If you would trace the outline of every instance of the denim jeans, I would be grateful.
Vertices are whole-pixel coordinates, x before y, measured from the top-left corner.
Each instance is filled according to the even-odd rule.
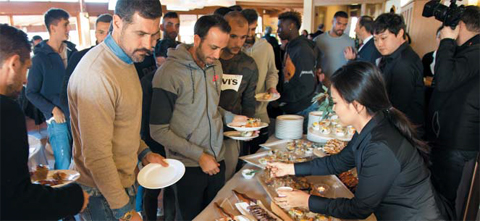
[[[116,220],[112,210],[109,205],[106,199],[97,188],[88,187],[83,185],[80,185],[84,191],[86,191],[90,195],[88,207],[80,214],[80,219],[83,221],[95,221]],[[130,198],[130,200],[134,205],[136,193],[134,186],[125,189]]]
[[[51,145],[54,154],[55,162],[55,169],[69,169],[71,161],[71,143],[72,139],[70,129],[70,121],[68,120],[64,123],[56,123],[54,120],[47,124],[47,129],[49,137],[49,141]]]
[[[317,111],[319,107],[319,106],[318,102],[315,102],[305,109],[301,111],[296,113],[296,114],[304,117],[303,126],[303,132],[305,135],[308,131],[308,121],[309,113],[313,111]]]

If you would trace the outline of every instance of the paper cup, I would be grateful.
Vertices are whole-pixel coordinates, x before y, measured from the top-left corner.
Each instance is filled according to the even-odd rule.
[[[282,191],[293,191],[293,188],[289,187],[280,187],[276,189],[276,191],[279,197],[285,197],[287,196],[279,193],[280,189]]]

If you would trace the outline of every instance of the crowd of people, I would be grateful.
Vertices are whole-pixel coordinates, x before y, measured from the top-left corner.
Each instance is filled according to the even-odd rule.
[[[300,176],[338,174],[356,166],[360,183],[352,199],[329,199],[299,191],[284,192],[285,197],[273,199],[282,207],[305,207],[312,211],[345,219],[362,219],[374,214],[378,220],[459,220],[465,196],[460,187],[468,175],[462,175],[465,167],[479,156],[479,103],[480,9],[476,6],[467,6],[456,27],[441,27],[437,32],[439,47],[424,64],[407,40],[406,26],[402,16],[392,13],[382,14],[376,18],[361,15],[355,28],[359,45],[345,33],[349,20],[349,14],[340,10],[333,16],[331,29],[324,32],[322,24],[315,33],[301,32],[302,21],[299,12],[290,11],[279,14],[277,32],[281,45],[273,35],[271,27],[266,27],[263,38],[257,37],[258,15],[256,11],[235,6],[218,8],[213,14],[200,17],[195,23],[193,45],[178,42],[180,19],[176,12],[163,13],[159,0],[117,0],[114,14],[101,14],[95,22],[95,45],[79,52],[69,40],[69,13],[62,9],[52,8],[45,13],[45,25],[49,34],[49,40],[34,38],[29,41],[25,32],[5,24],[0,25],[1,212],[0,220],[22,219],[57,220],[80,213],[81,220],[157,220],[159,189],[145,189],[135,183],[138,164],[158,163],[167,167],[166,158],[177,159],[186,166],[185,175],[175,184],[163,190],[164,220],[192,220],[211,202],[218,192],[242,165],[238,157],[256,152],[269,136],[268,127],[259,131],[259,137],[250,141],[242,142],[222,136],[227,123],[243,123],[249,118],[258,118],[267,123],[278,114],[296,114],[304,117],[304,129],[306,133],[309,113],[318,109],[318,102],[311,99],[329,85],[335,111],[343,125],[353,125],[357,132],[341,154],[296,164],[272,163],[268,165],[274,176],[296,175]],[[15,99],[23,90],[30,103],[42,113],[47,125],[48,139],[54,153],[55,169],[73,169],[82,175],[76,182],[59,188],[52,188],[31,183],[28,165],[28,143],[24,112]],[[256,101],[255,95],[264,92],[281,95],[279,100],[270,104]],[[427,91],[424,84],[424,68],[429,68],[433,80]]]

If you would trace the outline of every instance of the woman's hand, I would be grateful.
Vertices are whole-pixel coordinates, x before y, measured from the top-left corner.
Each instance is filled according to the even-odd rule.
[[[274,177],[282,177],[288,175],[295,175],[295,173],[294,164],[278,163],[268,163],[267,166],[268,169],[270,169],[271,176]]]
[[[279,189],[278,194],[283,196],[285,197],[278,197],[274,198],[275,202],[281,207],[285,209],[287,209],[295,207],[307,208],[308,210],[308,203],[310,195],[300,190],[288,191],[290,190],[280,190]]]

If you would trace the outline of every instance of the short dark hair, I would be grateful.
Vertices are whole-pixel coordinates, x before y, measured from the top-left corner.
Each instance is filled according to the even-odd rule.
[[[403,28],[404,32],[403,37],[405,40],[406,36],[406,26],[403,17],[397,14],[389,13],[384,13],[379,16],[374,22],[373,28],[373,32],[374,34],[378,34],[383,32],[387,30],[395,35],[399,35],[398,34]]]
[[[467,6],[464,12],[461,17],[461,22],[462,20],[465,24],[468,31],[475,32],[480,32],[480,7],[476,6]]]
[[[6,24],[0,24],[0,65],[4,64],[4,61],[14,55],[18,54],[22,63],[25,62],[30,55],[31,49],[31,45],[29,41],[26,33],[14,27],[10,26]]]
[[[344,11],[338,11],[334,14],[334,18],[340,17],[345,18],[349,19],[347,18],[349,18],[348,14]]]
[[[231,9],[226,7],[220,7],[216,9],[213,14],[216,15],[218,15],[222,17],[226,15],[228,13],[234,10]]]
[[[253,9],[245,9],[241,11],[241,12],[247,20],[249,24],[251,24],[257,21],[258,21],[258,13]]]
[[[114,13],[120,17],[124,21],[128,24],[132,22],[132,17],[137,11],[141,17],[148,19],[154,19],[162,17],[162,11],[161,4],[159,0],[118,0],[116,4],[115,11]]]
[[[163,17],[163,19],[170,18],[177,18],[178,20],[179,16],[177,13],[178,12],[176,12],[170,11],[172,12],[167,12]]]
[[[360,26],[365,28],[365,30],[371,34],[373,34],[373,27],[374,21],[372,17],[370,16],[361,16],[361,19],[360,17],[359,22]]]
[[[44,23],[49,33],[50,31],[50,25],[56,25],[63,19],[68,20],[70,16],[65,10],[57,8],[50,8],[44,15]]]
[[[285,12],[280,14],[278,18],[278,20],[288,20],[292,22],[294,22],[296,28],[299,30],[301,26],[301,17],[299,12],[293,11],[288,11],[290,12]]]
[[[222,31],[226,33],[230,33],[231,29],[231,28],[226,20],[222,17],[218,15],[205,15],[201,17],[200,17],[195,24],[194,29],[194,34],[199,36],[203,40],[207,35],[211,28],[216,27],[220,29]]]
[[[43,38],[41,36],[37,35],[36,35],[32,37],[31,42],[38,40],[43,40]]]
[[[242,11],[243,10],[241,6],[239,5],[235,5],[228,7],[234,11]]]
[[[98,24],[100,22],[107,23],[111,23],[113,17],[110,14],[107,13],[99,15],[97,19],[96,18],[96,23],[94,24]]]

